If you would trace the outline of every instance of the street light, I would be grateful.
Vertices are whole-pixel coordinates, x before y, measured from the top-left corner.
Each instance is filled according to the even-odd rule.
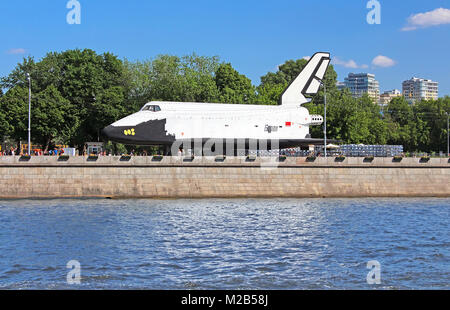
[[[29,103],[28,128],[28,155],[31,155],[31,77],[29,73],[27,73],[27,77],[29,86]]]
[[[327,112],[326,108],[327,106],[326,87],[325,81],[321,80],[321,84],[323,85],[324,91],[324,155],[326,159],[327,157]]]
[[[449,130],[449,112],[446,112],[447,118],[447,157],[450,156],[450,147]]]

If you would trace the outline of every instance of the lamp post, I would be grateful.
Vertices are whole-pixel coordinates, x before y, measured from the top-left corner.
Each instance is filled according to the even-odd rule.
[[[450,156],[450,147],[449,130],[449,112],[446,112],[447,118],[447,157]]]
[[[27,73],[27,77],[29,86],[29,102],[28,125],[28,155],[31,155],[31,77],[29,73]]]
[[[326,85],[324,81],[322,81],[322,82],[324,89],[324,155],[326,159],[327,157],[327,109],[326,111],[327,104],[326,89]]]

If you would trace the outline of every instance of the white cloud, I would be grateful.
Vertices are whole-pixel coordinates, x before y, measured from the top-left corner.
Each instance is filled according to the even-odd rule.
[[[358,68],[362,68],[363,69],[368,68],[368,65],[362,64],[364,65],[358,65],[354,60],[350,60],[346,61],[341,59],[337,57],[334,57],[332,60],[332,64],[337,65],[343,66],[347,68],[358,69]]]
[[[403,31],[410,31],[415,30],[419,28],[423,28],[441,25],[450,24],[450,9],[440,8],[427,12],[413,15],[408,18],[408,25],[400,29]]]
[[[26,50],[22,48],[13,48],[15,49],[11,49],[7,51],[7,54],[14,55],[18,55],[27,53],[26,52]]]
[[[381,67],[385,68],[394,66],[396,63],[394,60],[388,57],[381,55],[379,55],[373,59],[372,64],[374,66]]]

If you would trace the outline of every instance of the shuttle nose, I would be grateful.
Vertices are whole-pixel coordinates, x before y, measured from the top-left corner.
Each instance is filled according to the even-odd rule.
[[[119,129],[111,125],[106,127],[102,130],[101,131],[101,135],[104,139],[111,140],[117,140],[119,137],[120,131]]]
[[[120,143],[125,143],[125,144],[129,143],[131,144],[139,142],[139,139],[135,128],[131,127],[119,127],[110,125],[101,130],[101,135],[104,140],[106,140],[115,142]]]

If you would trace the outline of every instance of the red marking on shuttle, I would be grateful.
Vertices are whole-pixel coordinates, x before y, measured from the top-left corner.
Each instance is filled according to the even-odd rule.
[[[286,127],[289,127],[293,124],[291,122],[287,122],[285,123]]]

